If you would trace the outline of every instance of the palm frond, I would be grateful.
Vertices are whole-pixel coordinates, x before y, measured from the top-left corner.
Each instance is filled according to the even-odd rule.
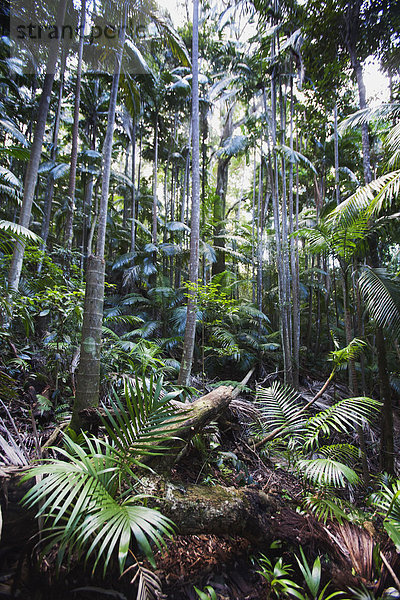
[[[258,388],[256,396],[256,402],[257,406],[261,412],[262,420],[267,428],[273,430],[278,427],[286,426],[290,429],[297,428],[304,422],[304,414],[297,418],[295,418],[300,409],[304,406],[304,402],[296,390],[275,380],[270,388]]]
[[[360,292],[367,306],[369,313],[379,326],[385,329],[388,334],[394,338],[400,337],[400,287],[399,283],[391,278],[385,269],[374,269],[365,265],[358,277]]]
[[[319,458],[317,459],[302,459],[298,461],[297,465],[301,473],[314,484],[323,487],[329,486],[340,487],[346,487],[347,483],[353,485],[359,483],[359,478],[356,472],[347,465],[329,458]]]
[[[0,220],[0,230],[4,231],[8,235],[13,238],[18,239],[27,239],[33,243],[37,244],[42,242],[41,238],[33,232],[25,227],[22,226],[17,223],[12,222],[4,220]]]
[[[137,573],[130,583],[134,583],[137,578],[139,578],[138,588],[136,600],[157,600],[162,597],[162,589],[160,580],[156,574],[150,570],[144,567],[139,563],[133,567],[137,569]]]
[[[362,187],[336,207],[327,218],[327,222],[335,226],[348,226],[359,218],[360,213],[364,213],[366,218],[370,220],[379,213],[383,208],[387,209],[391,207],[393,201],[399,195],[400,189],[400,169],[395,171],[385,174]]]
[[[19,129],[15,123],[9,118],[0,118],[0,128],[1,128],[11,135],[17,140],[24,146],[29,146],[28,140],[25,136]]]
[[[30,152],[27,148],[23,148],[19,146],[10,146],[6,147],[0,147],[0,157],[12,157],[18,160],[29,160]]]
[[[318,447],[318,454],[319,454],[326,458],[329,458],[343,462],[349,463],[351,461],[356,461],[359,459],[360,453],[359,449],[355,446],[351,444],[347,443],[339,443]]]
[[[389,117],[394,118],[400,115],[400,103],[393,102],[391,103],[383,103],[375,107],[368,107],[357,111],[342,121],[339,125],[338,129],[340,133],[343,133],[346,129],[363,125],[368,123],[373,120],[381,120]]]
[[[106,417],[102,418],[103,424],[110,438],[126,460],[137,462],[136,456],[153,455],[158,455],[164,452],[166,448],[165,443],[173,436],[173,432],[182,417],[174,412],[169,401],[181,393],[177,391],[164,394],[162,377],[156,381],[152,375],[148,380],[139,380],[136,376],[134,386],[130,381],[124,380],[124,405],[114,390],[111,400],[111,410],[104,406]]]
[[[141,317],[133,315],[110,314],[105,314],[104,318],[105,322],[109,323],[118,324],[137,325],[142,323],[145,321]]]
[[[400,155],[400,123],[397,123],[390,131],[387,136],[385,141],[385,145],[390,153],[391,153],[391,157],[389,161],[389,166],[395,166],[399,159]]]
[[[393,521],[397,522],[400,528],[400,480],[398,479],[390,484],[383,483],[380,490],[371,496],[371,500],[375,508],[377,508],[382,516]]]
[[[13,186],[17,188],[21,188],[22,187],[22,183],[20,180],[12,171],[5,167],[0,165],[0,181],[2,181],[11,186]]]
[[[342,348],[338,348],[329,354],[329,360],[332,361],[335,367],[338,368],[342,366],[352,360],[356,360],[362,352],[367,345],[365,341],[354,337],[346,347]]]
[[[324,495],[316,495],[318,496],[310,495],[305,496],[303,503],[306,509],[311,510],[318,520],[323,521],[324,525],[329,520],[336,520],[340,523],[345,519],[349,518],[343,508],[343,501],[339,498],[335,497],[334,499],[328,498]]]
[[[317,175],[317,171],[315,167],[311,161],[307,157],[301,153],[296,151],[289,147],[285,145],[280,145],[282,146],[278,146],[278,150],[280,149],[283,154],[290,163],[295,164],[302,162],[314,173]]]
[[[311,448],[317,444],[320,436],[329,436],[333,431],[345,433],[349,432],[356,426],[363,426],[364,422],[371,419],[375,411],[378,411],[381,403],[373,399],[366,397],[356,397],[342,400],[330,407],[309,418],[306,427],[306,447]]]
[[[166,41],[174,56],[181,62],[183,66],[190,66],[191,63],[188,51],[182,39],[170,23],[160,16],[158,13],[152,12],[151,16],[158,29],[162,36],[162,39]]]
[[[141,505],[146,496],[138,494],[127,497],[120,496],[119,482],[121,474],[121,466],[130,476],[134,476],[128,466],[121,463],[120,456],[113,446],[107,442],[83,434],[86,447],[82,447],[65,435],[65,448],[57,449],[64,459],[48,459],[38,466],[34,467],[24,476],[23,481],[35,477],[39,480],[24,496],[23,502],[27,507],[39,506],[37,516],[42,516],[49,526],[42,532],[46,543],[45,551],[58,543],[58,561],[60,565],[65,555],[75,553],[80,557],[84,555],[86,562],[94,552],[96,556],[93,567],[94,571],[101,559],[104,564],[104,574],[113,555],[117,550],[120,572],[124,567],[132,538],[154,565],[154,560],[150,543],[154,542],[159,548],[163,541],[163,536],[172,534],[172,522],[157,511]]]

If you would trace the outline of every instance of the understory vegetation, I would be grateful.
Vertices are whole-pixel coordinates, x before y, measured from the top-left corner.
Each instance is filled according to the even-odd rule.
[[[202,599],[376,600],[400,597],[400,245],[399,231],[400,155],[400,6],[398,0],[227,0],[183,2],[171,13],[151,0],[120,3],[59,0],[55,15],[51,6],[1,6],[0,73],[0,476],[2,482],[0,597],[39,598]],[[69,41],[57,36],[49,46],[32,44],[34,21],[93,32]],[[373,96],[368,69],[382,79],[382,89]]]

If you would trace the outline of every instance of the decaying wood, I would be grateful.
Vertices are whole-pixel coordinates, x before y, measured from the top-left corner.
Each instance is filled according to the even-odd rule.
[[[226,409],[232,400],[238,396],[240,392],[240,386],[235,388],[231,386],[220,386],[212,391],[189,404],[174,402],[177,413],[182,415],[183,419],[179,424],[164,428],[167,434],[173,432],[173,438],[160,443],[163,447],[167,447],[169,451],[163,453],[163,456],[155,456],[143,458],[143,462],[160,472],[165,472],[173,466],[182,456],[189,441],[207,425],[218,418]],[[241,387],[246,384],[255,370],[251,369],[241,383]]]
[[[151,503],[158,508],[175,523],[178,533],[184,535],[191,534],[208,533],[216,535],[237,535],[245,538],[257,545],[264,543],[275,534],[274,520],[276,520],[283,506],[278,497],[257,489],[246,487],[240,489],[218,485],[210,486],[172,482],[160,477],[144,477],[142,481],[146,493],[152,496]]]
[[[218,485],[209,486],[172,482],[160,477],[155,476],[143,478],[144,491],[152,496],[149,503],[171,519],[175,523],[177,533],[181,535],[210,534],[221,536],[239,536],[251,542],[254,553],[258,550],[265,551],[273,541],[280,540],[291,546],[302,547],[311,554],[327,554],[330,559],[327,575],[337,586],[350,585],[356,586],[368,582],[361,567],[355,569],[355,564],[346,547],[342,547],[325,526],[311,515],[301,514],[295,510],[296,506],[278,493],[265,491],[252,487],[235,488]],[[354,526],[353,536],[359,531],[360,540],[369,535],[360,527]]]

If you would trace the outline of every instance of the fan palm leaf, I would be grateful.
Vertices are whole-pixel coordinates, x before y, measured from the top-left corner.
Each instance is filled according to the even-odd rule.
[[[132,538],[154,565],[154,561],[150,542],[154,542],[158,547],[162,544],[164,535],[172,535],[172,522],[157,511],[141,505],[146,496],[138,494],[123,498],[120,493],[120,479],[123,474],[125,479],[129,476],[134,478],[134,474],[126,463],[121,463],[120,456],[112,444],[83,434],[86,447],[82,447],[65,435],[66,449],[58,449],[63,459],[44,460],[42,465],[34,467],[24,476],[24,480],[36,477],[37,482],[24,497],[23,502],[29,507],[39,505],[37,516],[42,516],[50,526],[43,531],[47,545],[45,550],[59,543],[58,562],[60,564],[66,553],[71,554],[76,551],[79,557],[85,554],[87,561],[96,549],[96,557],[93,568],[95,570],[100,560],[104,562],[104,574],[113,554],[117,549],[119,566],[122,573]]]
[[[329,486],[340,487],[344,487],[348,484],[356,484],[360,481],[357,473],[347,465],[331,458],[319,458],[317,459],[302,459],[298,461],[297,465],[301,473],[309,480],[316,485],[325,487]]]
[[[283,385],[279,381],[275,381],[270,388],[260,388],[257,390],[256,401],[258,407],[261,412],[263,422],[267,428],[273,430],[279,427],[286,426],[290,429],[297,428],[304,423],[304,414],[297,418],[295,417],[304,404],[304,402],[298,392],[289,386]]]
[[[385,329],[389,335],[395,338],[400,337],[400,286],[397,281],[393,280],[389,275],[385,269],[372,268],[365,265],[360,273],[358,277],[360,292],[366,304],[371,316],[379,326]]]

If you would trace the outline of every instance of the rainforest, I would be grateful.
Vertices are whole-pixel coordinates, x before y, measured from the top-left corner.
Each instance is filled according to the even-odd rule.
[[[153,0],[2,0],[0,16],[0,597],[33,600],[96,599],[181,600],[381,600],[400,597],[400,0],[173,0],[158,4]]]

